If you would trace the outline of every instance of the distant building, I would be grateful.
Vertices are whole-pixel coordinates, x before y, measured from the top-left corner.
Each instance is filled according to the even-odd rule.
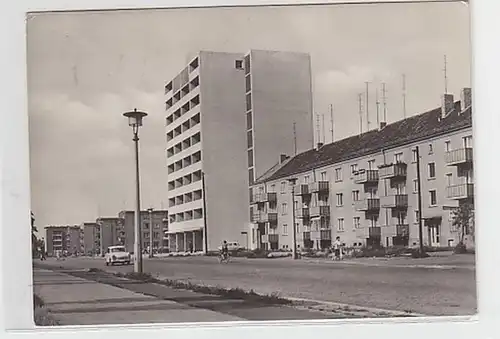
[[[121,220],[117,217],[100,217],[96,219],[96,223],[100,230],[100,253],[104,254],[109,246],[117,245],[122,243],[121,239],[119,235],[121,228]]]
[[[313,147],[311,72],[310,58],[308,54],[300,53],[251,50],[248,54],[201,51],[173,80],[167,83],[165,87],[169,222],[169,245],[171,251],[180,252],[189,250],[190,245],[197,251],[205,249],[204,230],[206,225],[208,250],[216,250],[223,240],[238,241],[243,245],[248,246],[242,233],[247,229],[250,222],[249,200],[252,195],[250,185],[271,167],[297,152],[302,152]]]
[[[134,217],[135,213],[134,211],[121,211],[118,216],[119,221],[116,235],[118,242],[126,247],[127,251],[132,252],[134,251],[135,234],[134,231],[135,221]],[[151,214],[153,225],[153,249],[158,249],[168,247],[168,242],[165,244],[164,235],[168,228],[168,210],[154,210]],[[141,224],[142,248],[147,249],[150,245],[150,214],[148,210],[143,210],[140,215],[141,219]]]
[[[81,253],[83,250],[83,242],[84,238],[83,231],[79,225],[58,225],[56,226],[50,225],[45,227],[46,237],[45,236],[47,253],[50,256],[54,255],[56,251],[66,251],[70,254],[77,253]]]
[[[254,186],[253,209],[253,226],[250,232],[252,247],[272,249],[291,249],[293,245],[293,232],[296,232],[298,248],[327,249],[337,235],[348,247],[375,246],[417,246],[419,242],[419,219],[423,219],[423,245],[434,247],[454,246],[458,243],[460,232],[452,224],[452,212],[461,204],[474,201],[471,88],[462,90],[461,101],[455,101],[452,94],[444,95],[441,107],[387,125],[383,122],[379,128],[325,145],[320,144],[315,148],[299,154],[285,162],[257,180]],[[420,153],[420,187],[422,199],[422,211],[418,210],[417,145]],[[473,242],[473,234],[466,234],[465,242]]]
[[[84,244],[83,248],[84,248],[83,252],[87,255],[91,254],[92,255],[99,254],[101,250],[101,235],[100,228],[98,224],[94,222],[84,222],[82,225],[84,236]]]

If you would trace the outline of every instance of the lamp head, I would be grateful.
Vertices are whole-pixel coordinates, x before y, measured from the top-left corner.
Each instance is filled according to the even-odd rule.
[[[134,109],[134,110],[129,112],[125,112],[123,115],[128,118],[128,122],[130,127],[137,128],[141,126],[142,126],[142,120],[146,115],[147,117],[147,113],[139,111],[136,110],[138,109]]]

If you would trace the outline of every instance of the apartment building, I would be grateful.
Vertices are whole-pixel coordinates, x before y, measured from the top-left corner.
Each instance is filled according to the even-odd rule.
[[[78,225],[50,225],[45,227],[46,237],[46,249],[49,256],[55,255],[56,251],[66,251],[71,254],[77,252],[75,253],[80,253],[83,249],[83,233],[81,227]]]
[[[153,210],[151,213],[145,209],[140,213],[141,225],[142,248],[147,249],[150,245],[150,223],[153,222],[153,248],[156,249],[167,247],[168,245],[164,240],[164,235],[168,228],[168,210]],[[135,221],[134,217],[135,213],[134,211],[121,211],[118,216],[117,224],[115,229],[116,243],[114,244],[120,244],[125,246],[127,251],[134,252],[135,232],[134,234]]]
[[[455,102],[452,94],[445,94],[441,107],[391,124],[382,123],[378,129],[343,139],[327,145],[318,144],[316,148],[299,154],[258,180],[254,186],[256,194],[253,204],[254,209],[251,240],[253,246],[271,249],[292,248],[294,230],[296,234],[298,248],[327,248],[337,235],[349,247],[369,245],[374,246],[415,246],[419,244],[419,218],[423,218],[423,241],[425,245],[436,247],[453,246],[459,242],[459,232],[452,224],[452,211],[462,203],[474,200],[471,89],[466,87],[462,92],[460,101]],[[420,160],[420,182],[422,201],[422,212],[418,209],[417,146]],[[468,235],[465,241],[472,241],[472,236]]]
[[[293,154],[294,150],[306,150],[312,147],[312,103],[309,55],[296,53],[259,51],[251,51],[247,54],[210,52],[202,51],[171,81],[165,85],[169,218],[169,241],[170,251],[185,252],[191,245],[196,252],[204,249],[215,250],[224,240],[244,242],[242,232],[247,229],[250,222],[248,206],[250,185],[256,177],[278,162],[280,154]],[[296,144],[294,144],[294,121],[295,123]]]
[[[101,253],[101,235],[100,228],[98,224],[94,222],[84,222],[82,225],[84,235],[84,239],[83,252],[87,255],[93,255]]]
[[[118,217],[100,217],[96,219],[96,223],[100,230],[100,253],[104,254],[109,246],[117,245],[122,243],[119,238],[119,233],[121,229],[122,224]]]

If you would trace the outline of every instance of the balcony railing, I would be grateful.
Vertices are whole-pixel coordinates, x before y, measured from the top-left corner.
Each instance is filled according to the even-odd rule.
[[[474,185],[472,184],[461,184],[459,185],[449,186],[446,188],[447,194],[447,198],[450,199],[455,199],[453,200],[472,198],[474,195]]]
[[[317,206],[313,207],[310,207],[310,216],[329,216],[330,214],[330,206]]]
[[[329,182],[327,181],[320,181],[316,182],[309,184],[309,192],[312,193],[320,193],[327,194],[329,191]]]
[[[295,213],[296,213],[296,217],[301,219],[305,219],[310,218],[310,209],[308,208],[301,208],[297,209]]]
[[[463,148],[461,149],[453,150],[446,153],[445,156],[445,161],[447,165],[451,166],[463,164],[468,163],[472,163],[473,159],[473,149],[471,148]]]
[[[396,194],[398,195],[387,196],[381,197],[380,202],[380,206],[384,208],[407,208],[408,206],[408,195],[404,194]]]
[[[369,199],[365,199],[358,201],[355,202],[355,209],[358,211],[378,211],[380,208],[380,199],[378,198],[367,198]]]
[[[395,225],[395,230],[396,236],[407,237],[409,236],[409,225],[407,224],[397,224],[399,225]]]
[[[309,187],[309,185],[307,184],[299,184],[294,186],[294,194],[297,196],[306,195],[310,194]]]
[[[332,234],[331,229],[321,229],[323,230],[315,231],[311,231],[310,234],[310,239],[319,240],[331,240],[332,238]]]
[[[401,178],[405,178],[407,174],[407,164],[402,162],[398,163],[392,164],[391,165],[385,166],[379,168],[379,178],[382,179]]]
[[[277,194],[273,192],[274,193],[258,193],[253,196],[253,200],[251,200],[255,203],[275,202],[277,201]]]
[[[377,170],[359,170],[354,176],[354,182],[357,184],[373,183],[377,183],[379,180],[379,171]]]
[[[261,236],[261,238],[263,243],[278,243],[279,241],[279,235],[277,234],[265,234]]]
[[[278,214],[275,212],[271,212],[257,211],[259,212],[255,212],[252,216],[252,221],[255,223],[276,223],[278,218]]]

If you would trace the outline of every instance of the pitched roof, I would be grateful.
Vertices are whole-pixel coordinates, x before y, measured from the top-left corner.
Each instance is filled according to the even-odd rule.
[[[441,119],[441,107],[387,125],[381,130],[377,129],[358,135],[353,136],[325,145],[318,149],[313,149],[296,155],[270,176],[258,178],[256,184],[281,178],[308,171],[312,169],[329,165],[375,153],[380,151],[427,139],[472,126],[472,108],[468,107],[462,111],[460,102],[455,102],[454,110]]]

